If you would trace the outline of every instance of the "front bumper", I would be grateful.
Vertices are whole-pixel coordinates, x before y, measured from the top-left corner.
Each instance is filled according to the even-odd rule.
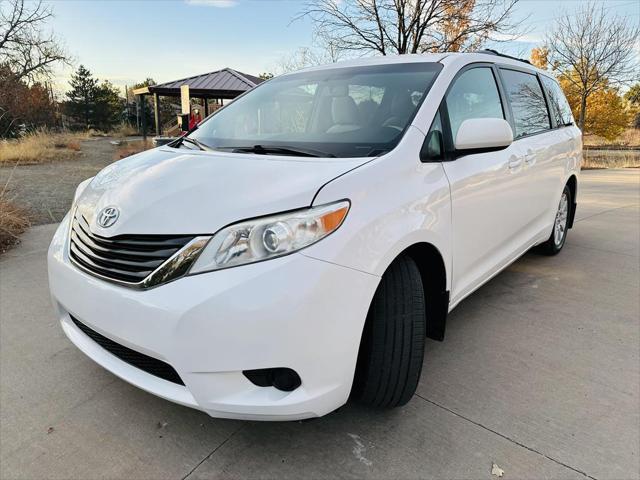
[[[216,417],[268,420],[290,420],[324,415],[344,404],[349,397],[363,325],[370,302],[379,281],[379,277],[297,254],[241,267],[186,277],[150,290],[138,291],[112,284],[86,274],[73,265],[68,258],[68,217],[61,224],[52,241],[48,255],[50,288],[55,308],[65,333],[76,346],[95,361],[119,377],[151,393],[175,402],[202,410]],[[79,329],[71,320],[70,315],[104,336],[135,351],[166,362],[178,372],[185,386],[169,382],[130,365],[101,347]],[[302,378],[302,385],[292,392],[284,392],[271,387],[257,387],[243,375],[242,370],[282,367],[294,369]]]

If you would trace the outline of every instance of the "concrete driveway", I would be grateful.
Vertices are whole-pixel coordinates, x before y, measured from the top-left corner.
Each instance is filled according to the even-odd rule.
[[[0,259],[0,478],[75,478],[169,478],[173,479],[236,478],[490,478],[493,462],[504,470],[504,478],[638,478],[640,469],[640,170],[583,172],[577,222],[562,253],[553,259],[529,253],[461,304],[450,317],[445,343],[429,341],[419,391],[404,409],[378,412],[349,404],[327,417],[304,422],[266,423],[219,420],[151,396],[123,382],[93,363],[67,341],[52,314],[47,291],[45,252],[55,225],[32,228],[21,246]]]

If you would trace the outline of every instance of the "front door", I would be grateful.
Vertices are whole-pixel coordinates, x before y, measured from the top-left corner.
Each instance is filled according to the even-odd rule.
[[[452,204],[452,257],[453,268],[451,298],[451,306],[455,304],[493,275],[517,255],[523,244],[523,229],[527,222],[523,214],[523,200],[526,196],[527,180],[524,171],[524,157],[515,144],[497,152],[469,154],[442,163],[450,184]],[[500,92],[497,81],[497,72],[492,66],[482,65],[466,69],[455,79],[443,102],[444,122],[450,150],[461,123],[466,119],[479,118],[505,118],[509,111]]]

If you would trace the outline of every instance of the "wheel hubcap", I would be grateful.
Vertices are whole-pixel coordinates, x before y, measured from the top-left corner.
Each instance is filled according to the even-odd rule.
[[[569,204],[567,195],[563,192],[560,202],[554,225],[554,242],[556,246],[560,246],[563,243],[566,231]]]

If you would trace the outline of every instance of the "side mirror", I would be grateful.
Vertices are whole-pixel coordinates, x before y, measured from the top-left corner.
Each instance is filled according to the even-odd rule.
[[[471,151],[487,152],[501,150],[509,146],[513,141],[513,133],[510,124],[503,119],[493,118],[476,118],[464,120],[458,130],[455,140],[455,149],[461,153],[472,153]]]

